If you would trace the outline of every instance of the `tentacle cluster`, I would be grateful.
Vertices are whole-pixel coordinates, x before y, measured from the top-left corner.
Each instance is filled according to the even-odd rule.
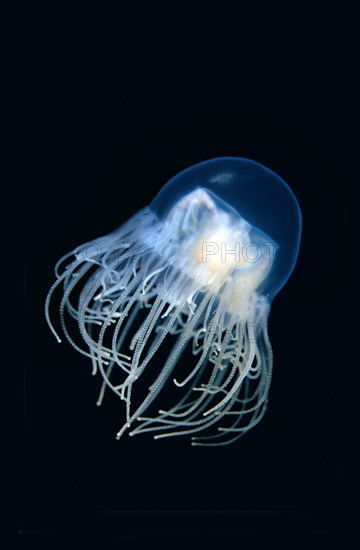
[[[191,278],[191,269],[182,270],[177,262],[180,244],[165,235],[167,229],[149,209],[144,209],[112,234],[77,248],[72,255],[66,255],[56,266],[57,279],[49,293],[46,302],[46,314],[48,322],[56,337],[60,339],[50,319],[50,303],[62,287],[59,311],[59,319],[63,334],[75,349],[91,359],[94,374],[99,370],[103,378],[98,404],[102,402],[106,388],[110,388],[125,404],[125,421],[118,433],[118,439],[127,429],[132,436],[149,432],[157,439],[187,434],[192,435],[192,445],[225,445],[237,439],[260,421],[266,409],[272,369],[272,353],[267,332],[269,305],[266,299],[254,292],[243,289],[241,316],[228,307],[230,281],[226,280],[214,293],[212,286],[204,284],[204,277]],[[159,393],[166,384],[171,384],[182,396],[173,406],[162,408]],[[140,402],[135,396],[145,371],[155,373],[148,391]],[[163,362],[159,365],[160,350],[170,343],[171,348]],[[191,354],[194,363],[188,368],[188,361],[179,362],[180,357]],[[64,271],[60,273],[61,264],[72,257]],[[156,398],[156,414],[148,416]]]

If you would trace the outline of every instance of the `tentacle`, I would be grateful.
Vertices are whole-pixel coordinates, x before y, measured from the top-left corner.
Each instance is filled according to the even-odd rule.
[[[125,403],[125,422],[117,434],[118,440],[135,421],[130,436],[151,432],[156,439],[197,433],[208,430],[209,435],[191,437],[194,446],[225,445],[240,437],[259,422],[266,410],[272,367],[272,354],[267,332],[268,305],[265,299],[241,285],[236,291],[240,312],[231,302],[235,295],[232,288],[233,281],[227,276],[221,285],[215,276],[216,288],[209,283],[206,265],[201,263],[197,267],[197,277],[192,277],[192,270],[182,257],[181,263],[175,261],[180,248],[179,244],[167,243],[168,225],[161,226],[149,210],[145,209],[113,233],[77,248],[73,253],[65,255],[56,265],[56,280],[49,292],[45,304],[46,318],[53,333],[60,343],[60,338],[50,319],[50,305],[61,284],[63,292],[59,307],[60,326],[65,337],[76,350],[91,359],[93,375],[99,370],[103,379],[97,404],[101,405],[107,386]],[[173,382],[178,388],[187,388],[180,400],[166,410],[160,408],[157,416],[148,415],[148,411],[177,366],[185,350],[191,351],[196,360],[187,372],[174,375]],[[159,348],[174,339],[173,347],[142,401],[135,402],[137,398],[135,385],[149,365],[153,363]],[[187,229],[191,225],[194,211],[188,211],[183,220]],[[85,347],[81,347],[70,331],[74,326]],[[71,257],[75,257],[60,275],[60,267]]]

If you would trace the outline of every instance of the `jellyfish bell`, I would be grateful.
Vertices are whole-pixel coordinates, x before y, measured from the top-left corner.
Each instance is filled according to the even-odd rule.
[[[226,157],[208,160],[182,171],[166,184],[148,207],[141,210],[111,234],[81,246],[62,258],[56,267],[57,278],[46,299],[46,317],[53,334],[61,341],[50,317],[50,304],[60,292],[59,319],[62,332],[74,348],[91,359],[94,374],[99,370],[103,378],[98,404],[102,402],[106,388],[110,388],[124,403],[124,422],[117,434],[118,439],[127,431],[132,435],[151,432],[156,439],[181,435],[191,435],[192,445],[204,446],[225,445],[239,438],[260,421],[266,410],[272,370],[272,352],[267,330],[271,302],[290,276],[298,257],[301,229],[301,214],[296,198],[285,182],[273,172],[256,162],[244,158]],[[170,406],[163,408],[161,396],[169,393],[169,383],[181,393]],[[65,260],[69,262],[60,275],[59,268]],[[152,380],[143,390],[142,382]]]

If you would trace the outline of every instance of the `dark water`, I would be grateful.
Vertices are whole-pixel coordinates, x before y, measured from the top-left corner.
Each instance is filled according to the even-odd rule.
[[[24,337],[24,398],[19,405],[25,410],[20,425],[20,532],[111,539],[115,534],[132,537],[181,534],[213,533],[215,537],[236,535],[237,540],[260,536],[322,540],[345,536],[346,474],[346,352],[345,267],[346,263],[345,208],[346,165],[344,121],[344,43],[333,41],[191,41],[63,41],[23,43],[19,53],[19,133],[20,199],[24,205],[26,331]],[[53,266],[60,256],[84,242],[111,231],[152,200],[164,183],[180,170],[210,157],[234,155],[255,159],[284,177],[298,198],[303,216],[303,236],[298,264],[290,280],[273,303],[268,329],[274,352],[274,372],[267,414],[258,426],[232,446],[214,449],[192,448],[186,438],[155,441],[149,436],[114,440],[123,418],[121,404],[109,393],[102,407],[95,407],[101,378],[91,376],[91,365],[66,343],[58,345],[48,329],[43,314],[44,299],[53,279]]]

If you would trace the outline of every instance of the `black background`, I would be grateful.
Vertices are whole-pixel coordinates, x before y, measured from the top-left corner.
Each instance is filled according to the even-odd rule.
[[[324,537],[343,536],[346,501],[346,312],[344,308],[346,164],[344,122],[344,43],[340,41],[27,41],[18,46],[18,161],[25,243],[25,301],[24,380],[21,401],[24,439],[21,445],[20,538],[33,533],[67,536],[106,538],[175,535],[195,538],[199,535],[250,537]],[[192,448],[186,438],[155,441],[150,437],[124,438],[118,443],[114,437],[122,422],[122,408],[111,394],[100,408],[95,406],[101,379],[91,376],[91,365],[66,343],[59,346],[46,326],[43,311],[45,296],[54,279],[53,266],[61,256],[82,243],[110,232],[151,200],[169,178],[190,165],[215,156],[244,156],[258,161],[283,176],[297,196],[303,214],[303,237],[296,271],[273,303],[269,324],[275,363],[268,410],[260,425],[232,446],[215,449]],[[98,513],[112,510],[118,515]]]

